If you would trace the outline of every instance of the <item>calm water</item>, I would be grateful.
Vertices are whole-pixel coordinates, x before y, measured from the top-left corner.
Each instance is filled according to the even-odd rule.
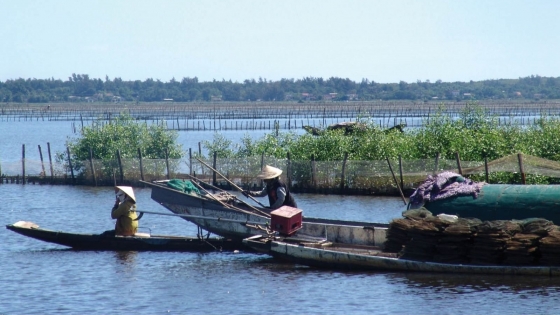
[[[265,255],[227,252],[217,253],[86,252],[69,250],[59,246],[27,238],[6,229],[0,229],[0,314],[264,314],[525,314],[560,314],[560,278],[524,277],[372,272],[339,272],[277,262]],[[114,223],[109,214],[114,198],[110,188],[0,184],[0,224],[10,224],[20,220],[32,221],[45,228],[75,232],[100,232],[112,228]],[[295,196],[306,216],[382,222],[388,222],[404,210],[403,201],[396,198],[328,196],[299,194]],[[69,123],[49,123],[36,130],[37,124],[21,124],[19,128],[8,128],[0,122],[0,159],[12,145],[21,154],[21,143],[36,145],[65,138],[70,131]],[[179,218],[146,214],[140,222],[141,230],[159,234],[195,235],[197,227]],[[162,212],[168,211],[150,199],[150,189],[136,189],[139,209]]]

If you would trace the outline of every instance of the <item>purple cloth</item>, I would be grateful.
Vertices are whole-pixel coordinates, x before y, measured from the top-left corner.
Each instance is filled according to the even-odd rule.
[[[425,202],[440,200],[455,196],[464,196],[471,195],[476,199],[485,182],[475,182],[455,173],[446,171],[434,176],[430,175],[428,177],[416,190],[410,197],[410,201],[409,208],[415,209],[423,206]]]

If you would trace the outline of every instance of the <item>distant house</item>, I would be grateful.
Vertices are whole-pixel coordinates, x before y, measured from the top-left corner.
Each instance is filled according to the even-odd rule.
[[[211,96],[211,101],[222,101],[222,97],[220,96]]]
[[[452,92],[451,90],[451,95],[455,98],[457,98],[459,96],[460,92],[457,90],[453,90]]]
[[[516,91],[515,93],[514,91],[514,96],[517,97],[522,97],[522,93],[518,91]]]
[[[347,99],[348,100],[352,101],[354,100],[358,100],[358,95],[356,94],[348,94],[346,95]]]
[[[328,93],[323,96],[323,99],[326,101],[332,100],[336,98],[338,93]]]
[[[470,93],[464,93],[463,96],[463,98],[473,98],[474,96],[474,94]]]
[[[311,100],[315,100],[315,97],[310,93],[301,93],[302,100],[303,99],[308,101]]]
[[[163,101],[166,102],[173,102],[173,99],[171,98],[164,98]]]

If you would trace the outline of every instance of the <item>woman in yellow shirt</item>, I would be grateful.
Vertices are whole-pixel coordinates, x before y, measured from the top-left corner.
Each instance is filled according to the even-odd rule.
[[[138,217],[136,211],[136,199],[132,187],[128,186],[115,186],[116,200],[111,213],[112,219],[116,219],[115,228],[115,235],[124,236],[133,236],[137,232],[138,226]]]

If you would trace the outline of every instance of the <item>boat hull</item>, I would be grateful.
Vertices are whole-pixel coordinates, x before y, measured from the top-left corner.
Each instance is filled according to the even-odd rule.
[[[369,254],[366,254],[367,250],[363,249],[363,253],[353,253],[342,250],[332,250],[327,247],[317,247],[272,240],[265,242],[257,237],[245,239],[243,244],[260,252],[266,252],[273,257],[298,264],[316,267],[333,269],[383,271],[410,272],[426,272],[472,274],[520,275],[531,276],[560,276],[560,267],[554,266],[528,266],[476,265],[452,264],[418,261],[380,256],[379,249],[372,247]]]
[[[64,246],[79,250],[96,250],[101,251],[105,250],[116,251],[184,251],[203,252],[240,249],[243,245],[235,241],[219,238],[210,238],[200,239],[196,237],[183,237],[158,235],[136,236],[126,236],[128,237],[100,234],[88,234],[72,233],[43,229],[31,222],[21,221],[8,225],[5,227],[19,234],[39,240]]]

